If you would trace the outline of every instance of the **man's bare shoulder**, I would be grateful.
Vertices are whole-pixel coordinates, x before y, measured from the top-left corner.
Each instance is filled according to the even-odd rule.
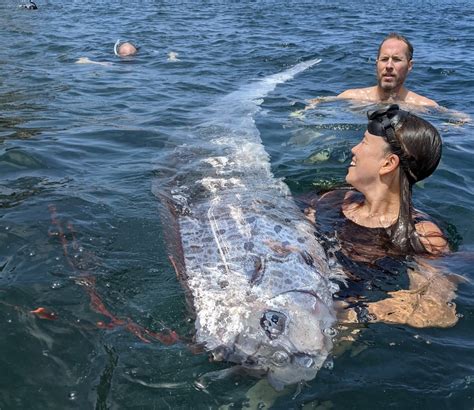
[[[367,88],[350,89],[346,90],[338,95],[337,98],[350,99],[361,100],[365,100],[372,101],[376,99],[375,97],[376,91],[376,87],[365,87]]]
[[[411,91],[408,91],[406,96],[404,100],[407,104],[418,105],[430,107],[438,107],[438,103],[435,101],[421,95],[415,93]]]

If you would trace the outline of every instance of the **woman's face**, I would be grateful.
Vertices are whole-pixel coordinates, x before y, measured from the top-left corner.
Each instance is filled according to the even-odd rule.
[[[346,176],[346,181],[357,189],[362,191],[366,188],[373,186],[376,182],[380,181],[380,171],[386,160],[389,150],[389,145],[382,137],[371,134],[366,131],[362,140],[355,146],[351,150],[353,157]]]

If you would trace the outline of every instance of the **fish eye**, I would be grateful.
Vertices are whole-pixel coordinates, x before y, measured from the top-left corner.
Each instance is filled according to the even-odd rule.
[[[286,323],[286,319],[285,315],[279,312],[275,311],[266,311],[262,316],[260,320],[260,324],[262,328],[270,339],[275,339],[283,333],[285,329]]]

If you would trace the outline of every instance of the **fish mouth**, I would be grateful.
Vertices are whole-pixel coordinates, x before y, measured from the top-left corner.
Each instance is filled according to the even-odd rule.
[[[318,371],[320,367],[313,367],[309,368],[299,367],[294,366],[292,367],[277,367],[270,369],[267,374],[267,378],[270,384],[275,390],[279,391],[283,390],[285,386],[291,385],[299,383],[303,381],[309,381],[315,378]]]

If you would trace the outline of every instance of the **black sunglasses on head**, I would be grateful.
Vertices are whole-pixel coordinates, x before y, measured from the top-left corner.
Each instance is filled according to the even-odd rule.
[[[390,145],[391,144],[397,141],[394,131],[398,123],[402,120],[406,118],[409,113],[407,111],[401,110],[397,104],[393,104],[385,108],[374,111],[368,111],[367,116],[369,121],[368,128],[369,133],[379,136],[384,137]]]

